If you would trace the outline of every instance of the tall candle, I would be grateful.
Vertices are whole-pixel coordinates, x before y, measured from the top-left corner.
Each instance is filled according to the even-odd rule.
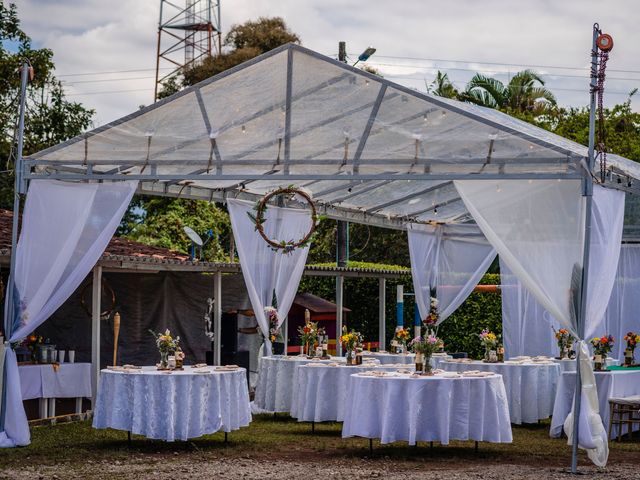
[[[305,319],[305,323],[308,323],[310,320],[310,311],[307,309],[305,309],[304,316]]]

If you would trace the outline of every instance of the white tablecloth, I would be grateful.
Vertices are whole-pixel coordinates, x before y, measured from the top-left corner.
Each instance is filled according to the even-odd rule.
[[[490,371],[502,375],[508,400],[511,422],[516,424],[527,423],[534,423],[541,419],[546,419],[552,415],[558,377],[560,373],[560,366],[554,363],[543,364],[533,363],[520,364],[502,363],[486,363],[478,361],[465,363],[445,362],[440,362],[440,368],[449,371],[466,371],[473,370]]]
[[[608,429],[610,413],[608,399],[614,397],[623,397],[635,395],[640,395],[640,370],[616,370],[607,372],[595,372],[600,414],[606,429]],[[560,437],[565,419],[571,411],[573,404],[575,389],[576,376],[575,372],[564,372],[559,379],[550,432],[551,437]],[[612,431],[612,437],[617,435],[615,427]],[[639,428],[636,424],[633,429]]]
[[[415,364],[415,353],[399,354],[393,354],[386,352],[364,352],[363,355],[365,359],[369,358],[378,360],[382,365],[391,364]],[[433,368],[440,368],[439,366],[440,362],[453,358],[447,354],[438,354],[433,355],[431,361]]]
[[[206,373],[197,373],[190,367],[170,373],[157,371],[155,367],[144,367],[143,369],[126,372],[106,370],[101,371],[93,423],[94,428],[111,428],[128,431],[151,438],[171,441],[195,438],[221,430],[227,432],[249,425],[251,417],[246,371],[242,368],[232,371],[216,371],[214,367],[206,367]]]
[[[470,440],[494,442],[512,442],[512,436],[506,394],[502,379],[498,375],[482,378],[446,378],[438,376],[413,378],[408,376],[386,377],[377,377],[354,375],[349,384],[342,437],[355,436],[380,439],[382,444],[406,440],[411,446],[418,441],[438,441],[446,445],[451,440]]]
[[[19,371],[23,401],[38,398],[67,398],[92,397],[91,372],[91,363],[62,363],[56,371],[51,364],[33,365],[19,365]]]
[[[257,408],[270,412],[280,412],[287,413],[291,410],[293,390],[292,386],[296,367],[300,365],[304,365],[311,362],[316,363],[324,363],[345,362],[345,357],[332,357],[330,360],[308,359],[304,356],[289,356],[276,355],[268,357],[262,357],[260,361],[259,375],[255,393],[254,402]]]
[[[380,365],[374,366],[368,365],[352,366],[342,365],[338,366],[322,364],[299,365],[294,374],[291,415],[301,421],[312,422],[343,421],[348,387],[352,374],[370,370],[394,371],[401,369],[414,370],[413,365]]]

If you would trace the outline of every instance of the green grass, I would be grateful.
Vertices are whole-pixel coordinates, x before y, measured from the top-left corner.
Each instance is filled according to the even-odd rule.
[[[126,432],[111,430],[94,430],[88,422],[82,422],[32,428],[32,444],[27,447],[3,450],[0,456],[0,468],[17,468],[25,464],[45,466],[63,464],[71,470],[84,469],[93,462],[126,462],[132,459],[148,463],[150,468],[158,461],[170,461],[176,453],[193,456],[194,461],[218,457],[268,459],[287,459],[305,462],[325,459],[370,457],[367,440],[361,438],[341,439],[341,424],[335,423],[316,424],[314,434],[309,423],[300,423],[282,413],[276,418],[270,415],[256,415],[249,427],[229,434],[228,443],[224,443],[224,433],[219,433],[184,442],[171,443],[151,440],[135,435],[129,445]],[[549,422],[539,424],[513,427],[514,442],[510,444],[481,443],[478,453],[474,452],[474,442],[453,442],[446,447],[436,443],[432,449],[425,441],[413,448],[402,442],[382,446],[375,440],[372,461],[384,462],[390,460],[406,467],[417,462],[429,462],[440,468],[463,464],[489,465],[495,463],[555,466],[563,467],[569,465],[570,449],[565,440],[548,438]],[[611,453],[610,461],[640,464],[640,441],[610,442]],[[581,463],[588,464],[585,454],[581,454]]]

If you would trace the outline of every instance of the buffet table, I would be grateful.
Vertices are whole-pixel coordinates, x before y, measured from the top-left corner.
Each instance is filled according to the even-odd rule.
[[[260,360],[260,366],[254,401],[255,406],[262,410],[270,412],[278,412],[287,413],[291,411],[293,390],[292,386],[296,368],[301,365],[309,363],[326,363],[345,362],[345,357],[333,357],[327,360],[313,359],[309,359],[305,356],[292,356],[274,355],[269,357],[262,357]]]
[[[55,398],[76,398],[76,413],[82,413],[82,398],[92,398],[91,363],[62,363],[57,365],[49,364],[23,364],[18,366],[21,385],[22,400],[40,399],[40,418],[55,416]]]
[[[608,399],[614,397],[625,397],[635,395],[640,395],[640,369],[631,369],[629,370],[617,370],[602,372],[594,372],[599,402],[599,410],[605,429],[608,429],[610,413]],[[576,372],[566,372],[561,375],[558,384],[550,432],[551,437],[561,437],[564,423],[573,406],[576,378]],[[616,436],[617,432],[615,427],[612,431],[612,438]]]
[[[406,440],[411,446],[420,441],[438,441],[446,445],[451,440],[469,440],[493,442],[513,442],[506,393],[500,375],[466,373],[461,375],[452,373],[442,373],[431,376],[416,376],[385,372],[374,374],[359,373],[352,376],[349,385],[342,436],[349,437],[379,438],[382,444]]]
[[[373,370],[380,371],[390,371],[405,370],[409,372],[414,370],[413,365],[369,365],[349,366],[345,364],[332,363],[326,364],[312,363],[298,366],[294,376],[291,415],[299,421],[314,422],[336,421],[342,422],[344,418],[344,412],[347,399],[347,393],[352,374]]]
[[[527,423],[534,423],[541,419],[546,419],[552,415],[557,383],[560,372],[560,366],[553,362],[520,363],[509,361],[502,363],[486,363],[479,361],[458,362],[454,361],[446,361],[439,364],[441,368],[448,371],[456,371],[460,372],[473,370],[488,371],[502,375],[507,395],[511,422],[516,424]]]
[[[127,369],[112,367],[101,371],[93,422],[93,428],[113,428],[167,441],[185,440],[220,431],[228,432],[249,425],[251,418],[246,372],[244,368],[214,367],[199,368],[185,367],[183,371],[159,371],[154,367],[143,367],[139,369]]]

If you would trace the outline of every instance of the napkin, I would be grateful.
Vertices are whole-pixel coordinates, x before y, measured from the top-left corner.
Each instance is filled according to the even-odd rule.
[[[434,374],[436,375],[445,378],[459,378],[460,375],[456,372],[441,372],[439,373]]]
[[[462,372],[461,376],[466,377],[489,377],[495,375],[491,372],[471,371],[467,372]]]
[[[199,363],[194,365],[193,364],[192,368],[200,368],[207,367],[207,364],[205,363]]]
[[[122,366],[124,367],[122,368],[127,369],[142,369],[142,367],[141,366],[137,366],[129,364],[126,364]]]

